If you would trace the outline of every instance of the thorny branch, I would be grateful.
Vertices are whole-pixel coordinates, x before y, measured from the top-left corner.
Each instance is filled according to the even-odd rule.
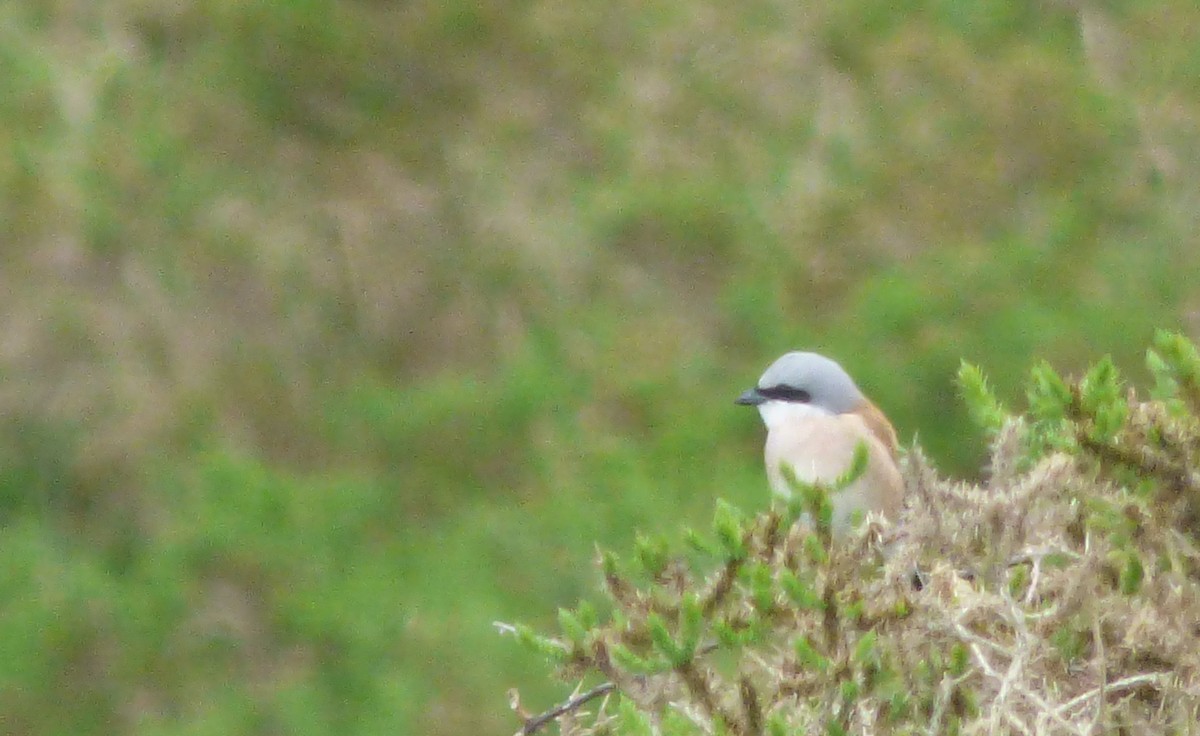
[[[574,696],[563,703],[539,715],[526,719],[521,729],[517,732],[515,736],[529,736],[563,715],[574,711],[590,701],[613,692],[617,688],[613,682],[606,682],[581,694]]]

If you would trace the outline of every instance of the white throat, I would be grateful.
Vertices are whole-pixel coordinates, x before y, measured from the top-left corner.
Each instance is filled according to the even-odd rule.
[[[831,416],[833,413],[812,404],[774,400],[769,400],[759,405],[758,409],[764,423],[769,431],[787,425],[792,425],[814,418]]]

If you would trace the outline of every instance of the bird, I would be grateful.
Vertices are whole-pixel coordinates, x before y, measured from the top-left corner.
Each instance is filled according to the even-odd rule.
[[[845,535],[856,512],[873,511],[894,522],[903,504],[904,484],[897,462],[897,433],[883,412],[864,395],[847,372],[835,361],[818,353],[797,351],[785,353],[767,368],[754,388],[744,391],[734,403],[757,407],[767,431],[764,452],[767,476],[773,493],[787,500],[793,490],[782,469],[785,464],[800,481],[831,483],[849,469],[859,442],[866,445],[868,460],[865,472],[853,483],[831,496],[834,535]]]

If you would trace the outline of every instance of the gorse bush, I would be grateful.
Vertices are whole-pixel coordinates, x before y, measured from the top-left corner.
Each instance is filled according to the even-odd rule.
[[[893,528],[872,517],[844,539],[831,534],[828,498],[863,471],[860,461],[829,488],[796,483],[799,492],[790,504],[750,518],[720,502],[710,534],[686,533],[687,550],[672,553],[664,540],[641,538],[628,561],[602,551],[603,603],[559,611],[560,634],[545,637],[523,626],[504,628],[541,653],[569,680],[604,679],[603,684],[541,716],[530,716],[514,698],[526,734],[555,723],[564,734],[1007,733],[1165,733],[1187,728],[1200,711],[1200,530],[1200,352],[1179,334],[1159,333],[1147,361],[1155,382],[1147,397],[1127,389],[1107,358],[1076,379],[1064,379],[1044,363],[1034,368],[1028,383],[1028,410],[1014,415],[997,400],[979,369],[964,362],[959,374],[960,389],[973,417],[991,436],[990,467],[982,484],[941,479],[915,447],[906,457],[907,508]]]

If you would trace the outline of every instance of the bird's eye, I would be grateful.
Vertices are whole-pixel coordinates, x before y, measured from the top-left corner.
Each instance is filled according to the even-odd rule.
[[[767,388],[761,389],[758,392],[771,399],[779,400],[788,402],[805,403],[810,402],[811,397],[808,391],[795,387],[783,385],[779,385]]]

